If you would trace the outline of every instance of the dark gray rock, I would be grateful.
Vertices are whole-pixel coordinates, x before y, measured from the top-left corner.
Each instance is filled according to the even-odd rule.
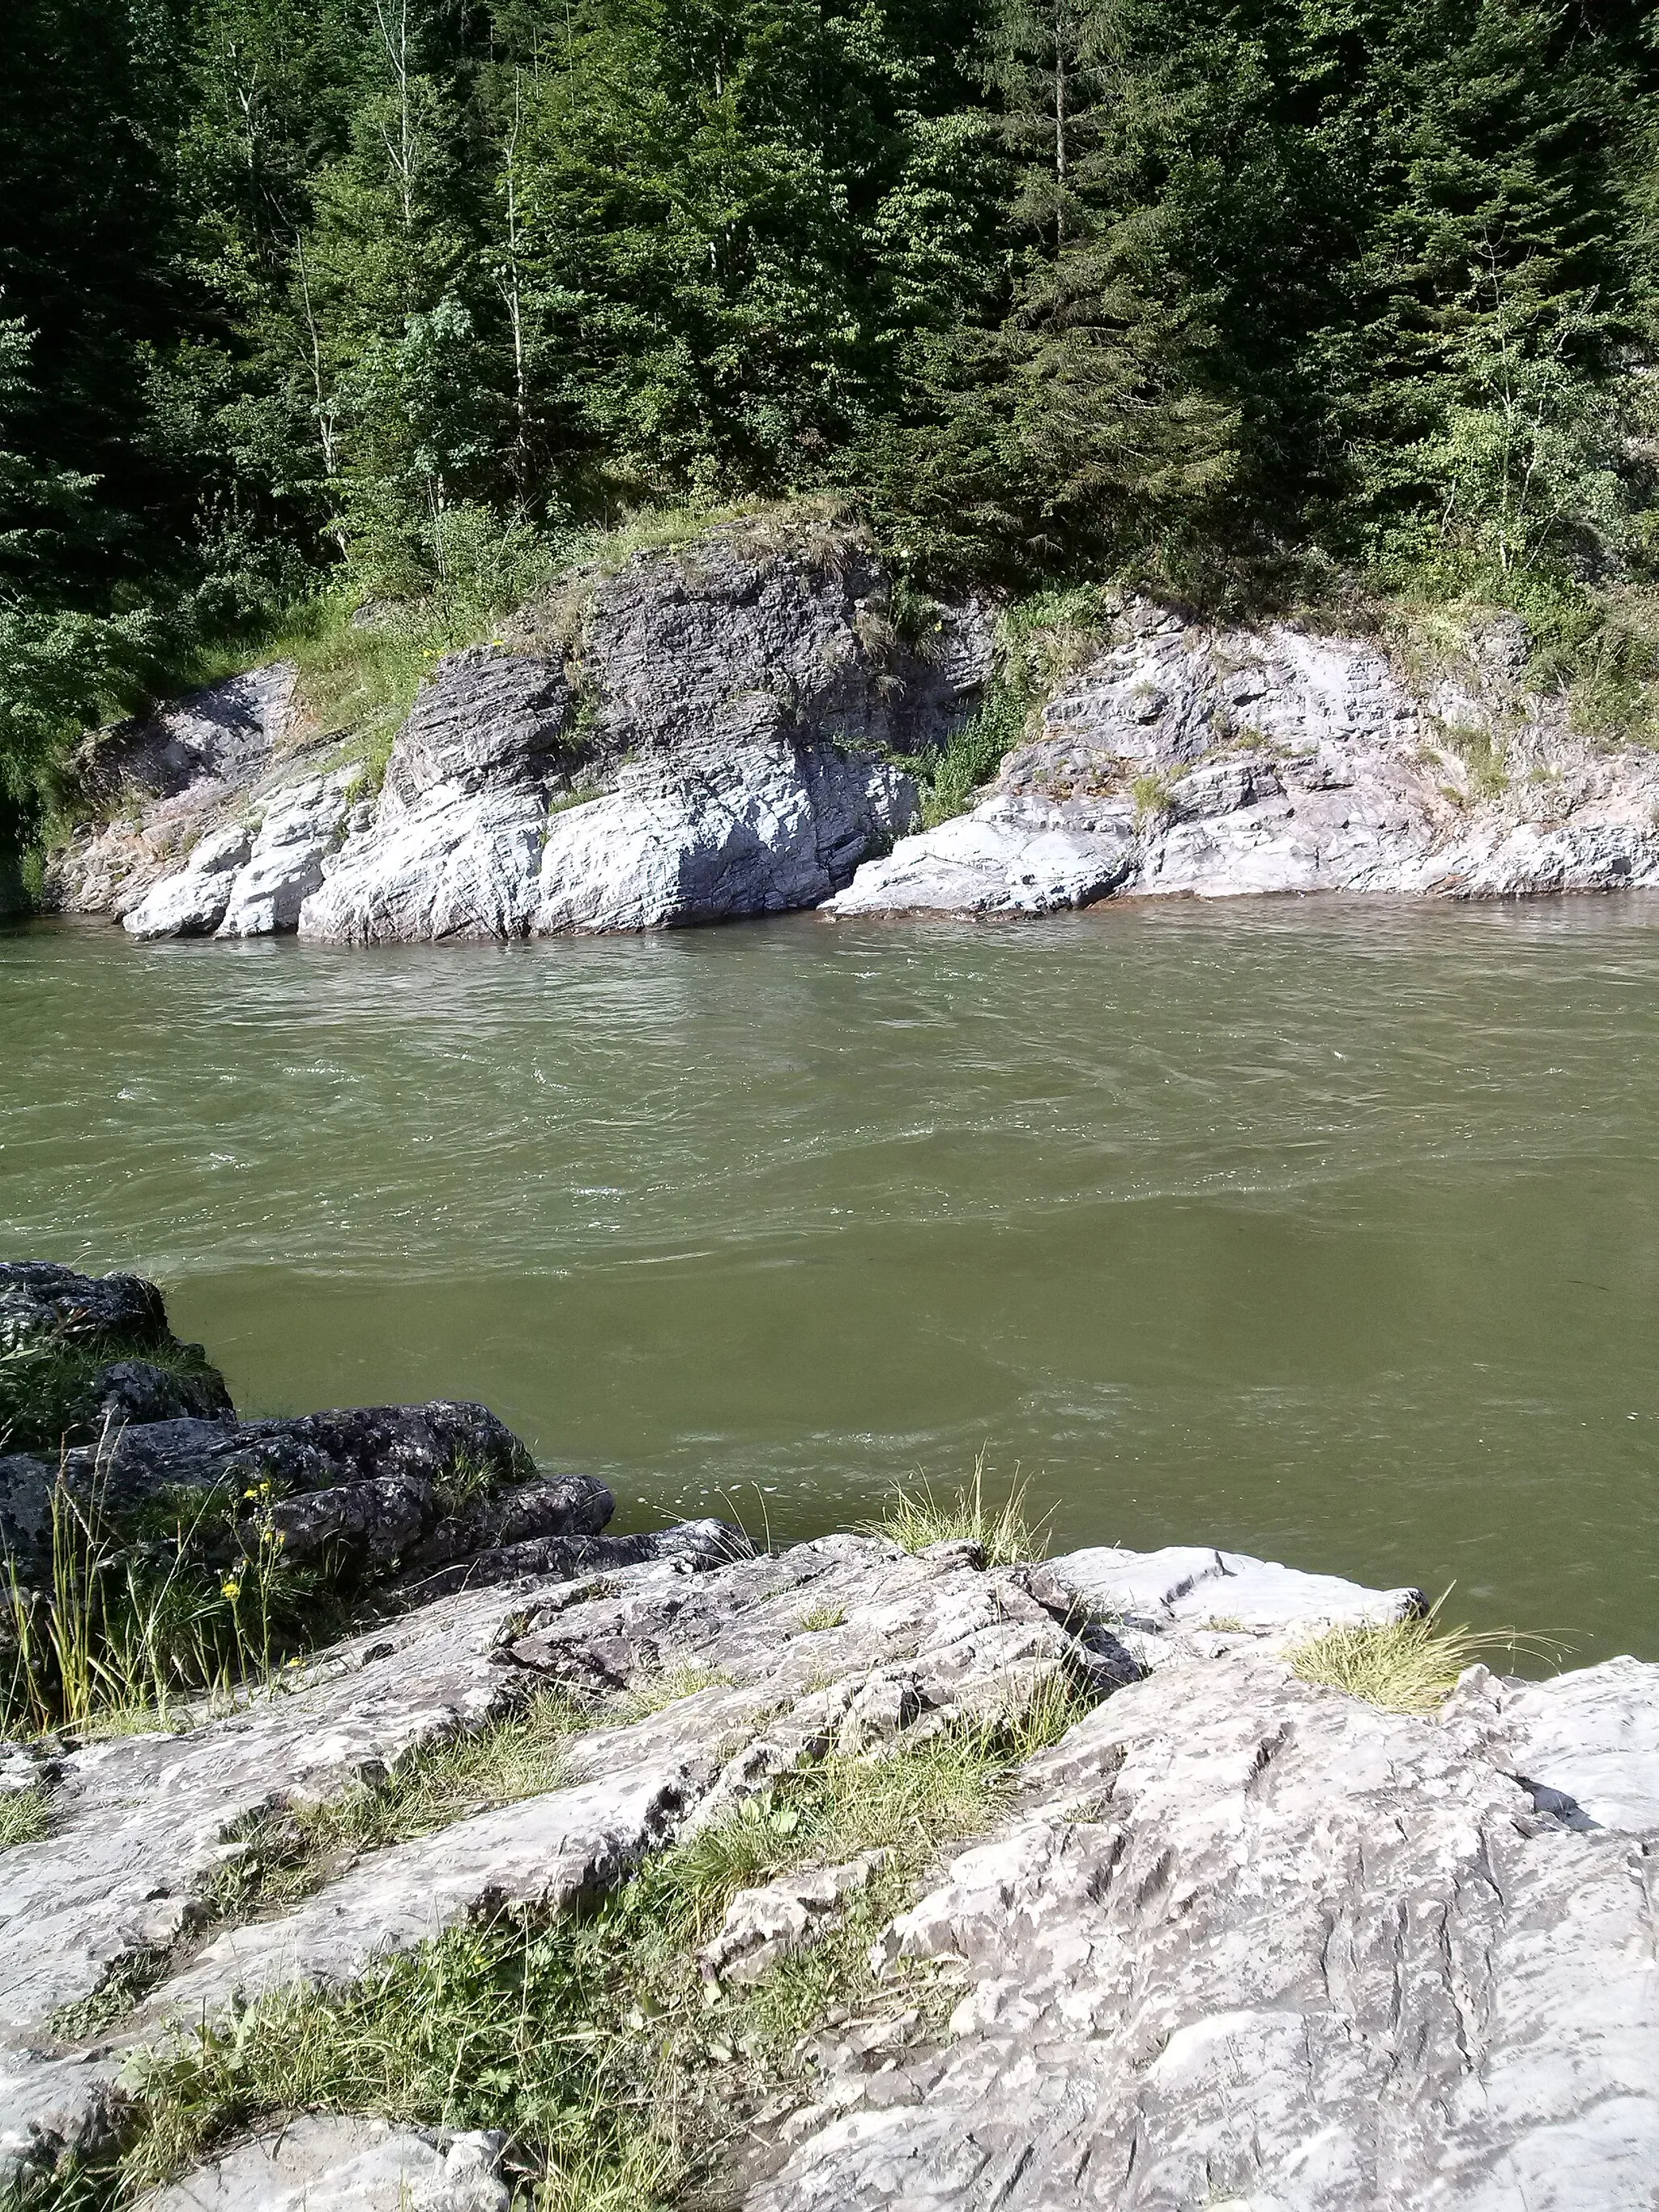
[[[562,667],[556,664],[481,645],[446,658],[423,687],[395,744],[386,780],[383,813],[394,816],[441,784],[458,794],[526,784],[539,787],[579,759],[581,748],[568,737],[574,701]]]
[[[129,1273],[90,1277],[52,1262],[0,1262],[0,1335],[13,1346],[70,1330],[91,1331],[118,1338],[135,1349],[173,1343],[161,1293],[155,1285]]]
[[[175,1419],[132,1425],[62,1455],[62,1478],[118,1525],[160,1494],[180,1490],[218,1496],[231,1508],[252,1494],[240,1520],[266,1515],[295,1565],[325,1557],[336,1574],[349,1577],[385,1571],[409,1548],[449,1531],[436,1560],[497,1542],[512,1516],[491,1494],[533,1474],[529,1455],[508,1429],[480,1405],[436,1401],[426,1405],[362,1408],[267,1420]],[[0,1535],[27,1567],[41,1566],[50,1536],[50,1496],[59,1465],[35,1456],[0,1460]],[[596,1534],[611,1517],[611,1493],[588,1478],[571,1477],[561,1483],[536,1485],[534,1502],[519,1509],[542,1534]],[[201,1518],[197,1541],[209,1558],[236,1548],[233,1522],[217,1511]]]
[[[98,1419],[100,1427],[155,1423],[179,1419],[214,1419],[234,1414],[227,1388],[216,1370],[183,1371],[142,1360],[119,1360],[106,1368],[99,1379]]]
[[[0,1263],[0,1447],[55,1455],[62,1444],[94,1442],[112,1424],[230,1415],[234,1409],[222,1375],[209,1364],[201,1346],[181,1343],[170,1330],[160,1291],[133,1275],[89,1277],[51,1262]]]

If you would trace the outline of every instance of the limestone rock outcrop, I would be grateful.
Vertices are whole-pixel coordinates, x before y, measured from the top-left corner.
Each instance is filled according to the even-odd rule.
[[[995,1830],[952,1855],[878,1934],[872,1961],[893,2002],[829,2020],[807,2048],[811,2087],[769,2113],[770,2150],[730,2197],[750,2212],[871,2212],[880,2206],[1048,2212],[1091,2206],[1395,2212],[1406,2206],[1639,2212],[1659,2169],[1659,2011],[1654,1938],[1659,1839],[1659,1668],[1626,1659],[1535,1684],[1469,1671],[1438,1719],[1385,1712],[1294,1676],[1285,1651],[1317,1626],[1387,1621],[1419,1601],[1207,1548],[1084,1552],[1038,1566],[988,1569],[969,1544],[908,1557],[873,1538],[841,1536],[739,1561],[710,1552],[452,1595],[323,1654],[283,1695],[178,1735],[17,1751],[0,1764],[0,1786],[45,1790],[52,1832],[9,1851],[0,1936],[0,2159],[39,2167],[120,2127],[122,2053],[226,2024],[266,1991],[349,1984],[379,1958],[484,1912],[566,1911],[625,1881],[645,1852],[697,1831],[829,1751],[886,1760],[945,1727],[986,1720],[1060,1679],[1097,1700],[1052,1748],[1024,1762]],[[216,1923],[209,1905],[222,1869],[267,1850],[286,1808],[369,1785],[423,1743],[482,1726],[553,1684],[586,1711],[554,1787],[361,1855],[264,1918]],[[393,2177],[439,2212],[498,2212],[499,2140],[323,2114],[218,2148],[161,2200],[173,2211],[284,2212],[299,2201],[380,2212]],[[803,1869],[738,1895],[702,1959],[710,1991],[749,1986],[834,1926],[876,1870],[868,1859]],[[129,2011],[86,2041],[66,2011],[138,1960]],[[905,1975],[919,1970],[941,2001],[919,2011]]]
[[[1024,914],[1089,904],[1106,896],[1224,896],[1332,890],[1492,898],[1659,885],[1659,758],[1639,750],[1608,756],[1569,729],[1564,702],[1525,693],[1514,653],[1476,659],[1460,674],[1413,690],[1378,645],[1276,623],[1262,630],[1212,629],[1163,607],[1139,602],[1125,607],[1109,642],[1042,707],[1038,731],[1004,758],[994,788],[969,815],[907,839],[864,866],[827,909],[836,915],[917,913]]]
[[[953,1976],[958,1998],[941,2045],[870,2056],[834,2033],[820,2039],[821,2087],[780,2171],[748,2196],[749,2212],[874,2212],[880,2207],[1054,2212],[1060,2207],[1274,2207],[1274,2212],[1387,2212],[1437,2204],[1480,2212],[1638,2212],[1659,2170],[1659,1996],[1655,1988],[1655,1806],[1627,1777],[1650,1774],[1659,1741],[1659,1668],[1625,1660],[1539,1685],[1468,1684],[1437,1721],[1387,1713],[1292,1678],[1269,1640],[1187,1629],[1175,1659],[1118,1693],[1024,1771],[1020,1808],[1003,1834],[963,1854],[880,1940],[882,1961],[931,1960]],[[1575,1769],[1577,1717],[1618,1714],[1620,1771],[1597,1771],[1603,1823],[1577,1816],[1561,1784]]]
[[[78,835],[52,864],[48,888],[55,902],[69,912],[124,915],[163,878],[176,872],[198,839],[232,829],[293,734],[297,671],[291,663],[278,662],[229,678],[163,708],[154,718],[94,732],[82,744],[72,764],[76,781],[106,817]]]
[[[351,943],[657,928],[815,905],[848,881],[860,860],[911,825],[919,810],[914,780],[884,756],[931,743],[984,677],[989,632],[981,610],[956,618],[949,642],[926,660],[901,645],[886,618],[887,584],[860,548],[837,541],[822,561],[742,526],[726,526],[682,552],[641,555],[565,603],[566,635],[548,610],[526,610],[509,645],[471,648],[440,664],[396,740],[376,819],[325,864],[325,880],[301,911],[302,936]]]

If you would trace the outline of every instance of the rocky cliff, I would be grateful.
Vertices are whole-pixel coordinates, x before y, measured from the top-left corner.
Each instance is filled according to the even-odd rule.
[[[1571,728],[1565,702],[1525,689],[1526,634],[1514,617],[1492,620],[1457,671],[1410,684],[1380,645],[1280,623],[1260,630],[1215,629],[1153,603],[1123,605],[1107,638],[1035,713],[1028,740],[1005,757],[994,785],[973,810],[874,859],[828,907],[832,915],[934,912],[1016,915],[1089,904],[1109,896],[1346,891],[1477,898],[1650,886],[1659,881],[1659,759],[1644,750],[1605,750]]]
[[[111,911],[137,938],[292,931],[329,942],[434,940],[675,926],[818,904],[918,818],[917,787],[901,760],[938,745],[987,677],[989,618],[975,603],[946,611],[921,653],[895,630],[889,581],[856,539],[829,530],[805,540],[743,524],[719,526],[682,551],[637,555],[614,574],[574,572],[554,602],[525,607],[503,641],[456,653],[434,669],[396,739],[378,799],[365,801],[358,768],[307,774],[291,746],[293,671],[262,670],[118,738],[97,754],[95,779],[132,795],[139,814],[78,841],[56,870],[59,901],[73,911]]]
[[[992,610],[975,600],[938,610],[912,641],[895,629],[893,585],[854,536],[724,525],[679,551],[637,554],[615,573],[574,573],[553,600],[526,607],[501,641],[450,655],[424,683],[373,798],[362,768],[305,748],[290,668],[254,671],[91,751],[89,781],[128,796],[126,815],[75,843],[57,866],[58,896],[70,909],[113,913],[136,937],[298,932],[326,942],[426,941],[672,927],[820,905],[830,914],[1027,915],[1119,896],[1340,891],[1495,898],[1659,884],[1659,759],[1639,747],[1608,750],[1572,728],[1565,701],[1528,689],[1526,632],[1515,617],[1490,617],[1449,667],[1409,679],[1382,643],[1289,623],[1218,629],[1164,605],[1125,599],[1044,700],[970,812],[921,831],[918,781],[992,678]]]
[[[0,1815],[14,1808],[0,1894],[0,2154],[36,2206],[82,2204],[159,2182],[156,2207],[500,2212],[542,2187],[561,2205],[724,2203],[760,2212],[1061,2212],[1081,2206],[1383,2212],[1435,2204],[1494,2212],[1638,2212],[1659,2169],[1659,1668],[1626,1659],[1531,1684],[1470,1668],[1437,1711],[1383,1711],[1320,1681],[1308,1640],[1334,1626],[1370,1636],[1422,1608],[1416,1591],[1381,1591],[1202,1547],[994,1565],[969,1541],[908,1553],[874,1535],[832,1536],[769,1556],[691,1530],[651,1554],[574,1536],[385,1615],[224,1706],[179,1709],[169,1729],[101,1741],[89,1728],[18,1740],[0,1753]],[[297,1504],[340,1466],[331,1417],[278,1441]],[[872,1847],[827,1858],[814,1839],[848,1833],[850,1805]],[[595,1486],[565,1485],[574,1526],[599,1525]],[[940,1802],[1000,1755],[992,1784],[952,1814]],[[619,2106],[635,2130],[621,2167],[605,2164]]]

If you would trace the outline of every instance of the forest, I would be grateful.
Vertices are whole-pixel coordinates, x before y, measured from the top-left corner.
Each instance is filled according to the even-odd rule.
[[[834,498],[918,589],[1128,578],[1205,605],[1325,603],[1366,592],[1525,611],[1545,672],[1598,667],[1617,691],[1655,673],[1659,444],[1659,17],[1624,0],[8,0],[0,149],[0,842],[35,835],[75,736],[323,598],[505,605],[581,533],[665,506]]]

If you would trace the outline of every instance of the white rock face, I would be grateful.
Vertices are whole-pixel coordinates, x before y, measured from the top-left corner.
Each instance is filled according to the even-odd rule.
[[[48,1790],[52,1832],[8,1851],[0,1923],[0,2164],[46,2161],[106,2126],[123,2050],[233,2021],[243,2002],[289,1983],[348,1983],[388,1951],[506,1905],[556,1911],[624,1881],[643,1851],[713,1823],[792,1770],[833,1753],[884,1757],[950,1724],[990,1721],[1060,1677],[1102,1699],[1018,1774],[998,1826],[951,1857],[874,1942],[879,1976],[924,1961],[954,2008],[941,2037],[903,1985],[816,2039],[813,2102],[783,2122],[741,2199],[745,2212],[1650,2212],[1659,2161],[1659,1668],[1624,1659],[1534,1685],[1469,1670],[1438,1720],[1386,1713],[1293,1677],[1281,1647],[1328,1623],[1393,1619],[1419,1600],[1203,1547],[1078,1552],[1043,1567],[983,1568],[973,1546],[945,1543],[913,1558],[869,1538],[840,1537],[700,1571],[688,1559],[457,1594],[348,1641],[304,1670],[290,1692],[173,1735],[18,1747],[0,1768],[0,1785]],[[296,1905],[204,1938],[193,1916],[227,1859],[261,1853],[260,1817],[380,1778],[413,1747],[498,1717],[538,1681],[592,1702],[554,1789],[356,1857]],[[161,2212],[503,2212],[500,2140],[316,2115],[212,2155],[158,2199]],[[835,1927],[878,1870],[873,1855],[794,1870],[737,1898],[701,1962],[710,1982],[749,1982]],[[52,2014],[150,1946],[173,1946],[165,1980],[89,2049],[58,2041]],[[613,1693],[690,1665],[706,1684],[632,1719]],[[1106,1626],[1079,1617],[1078,1595],[1118,1615]]]
[[[339,842],[354,792],[362,780],[363,770],[356,764],[274,794],[246,860],[232,882],[224,915],[216,933],[222,939],[267,935],[296,929],[303,901],[322,883],[323,861]]]
[[[1072,2212],[1072,2208],[1236,2208],[1236,2212],[1639,2212],[1659,2172],[1659,1996],[1654,1963],[1655,1831],[1585,1832],[1544,1811],[1503,1766],[1514,1740],[1455,1715],[1439,1722],[1388,1714],[1291,1678],[1283,1659],[1243,1638],[1192,1655],[1118,1693],[1023,1771],[1021,1814],[1004,1833],[965,1852],[878,1943],[877,1960],[932,1960],[956,1975],[961,1990],[944,2048],[871,2061],[823,2037],[823,2081],[782,2170],[749,2194],[745,2212]],[[1659,1669],[1622,1661],[1554,1686],[1565,1704],[1653,1707]],[[1172,1562],[1145,1581],[1153,1597]]]
[[[301,937],[344,944],[440,940],[461,938],[508,939],[526,934],[535,909],[548,805],[538,791],[514,789],[469,792],[453,783],[440,783],[400,811],[387,811],[323,865],[321,884],[301,905],[297,924]]]
[[[1215,633],[1154,606],[1130,608],[1119,638],[1043,708],[1042,735],[1004,759],[995,790],[966,817],[909,839],[863,867],[830,914],[1046,912],[1114,895],[1220,896],[1344,890],[1486,898],[1659,886],[1659,760],[1639,751],[1605,758],[1567,728],[1563,705],[1515,692],[1513,675],[1472,665],[1462,688],[1444,681],[1425,699],[1412,694],[1381,652],[1362,641],[1313,635],[1286,627]],[[1032,866],[1036,837],[1066,865]]]
[[[511,2194],[499,2171],[505,2139],[483,2131],[444,2136],[378,2120],[346,2116],[301,2114],[143,2199],[146,2212],[507,2212]]]
[[[251,855],[251,833],[236,823],[205,836],[192,850],[185,869],[158,882],[122,919],[125,932],[142,940],[211,933],[225,917],[234,878]]]
[[[829,902],[829,912],[848,915],[935,910],[982,915],[1034,914],[1091,903],[1109,893],[1134,866],[1137,851],[1132,806],[1099,806],[1072,813],[1030,798],[999,795],[969,814],[900,842],[890,853],[860,867],[849,887]]]
[[[1388,1625],[1426,1611],[1426,1598],[1418,1589],[1373,1591],[1341,1577],[1310,1572],[1208,1547],[1175,1547],[1145,1554],[1113,1547],[1091,1547],[1050,1560],[1048,1571],[1126,1627],[1163,1635],[1182,1629],[1215,1627],[1306,1638],[1329,1628]],[[1158,1651],[1141,1642],[1133,1647],[1142,1659],[1157,1664]]]
[[[198,866],[203,848],[212,836],[234,833],[237,821],[293,724],[297,672],[291,663],[276,663],[246,672],[186,696],[146,722],[131,722],[93,733],[76,751],[76,773],[88,792],[127,803],[113,821],[78,835],[51,866],[52,896],[69,912],[106,912],[121,920],[164,878],[174,874],[189,841],[198,841],[185,866]],[[136,826],[128,810],[135,801],[142,811]],[[191,921],[192,933],[216,926]]]
[[[615,793],[555,815],[548,823],[532,926],[535,933],[656,928],[817,905],[849,877],[870,844],[913,818],[917,799],[910,778],[885,763],[835,749],[781,742],[663,764],[644,763],[625,770]]]
[[[341,839],[363,770],[354,765],[275,791],[270,797],[262,823],[252,831],[238,821],[209,833],[193,848],[184,868],[159,880],[123,918],[123,927],[139,939],[212,933],[225,938],[266,935],[295,928],[303,899],[322,882],[323,862]]]

